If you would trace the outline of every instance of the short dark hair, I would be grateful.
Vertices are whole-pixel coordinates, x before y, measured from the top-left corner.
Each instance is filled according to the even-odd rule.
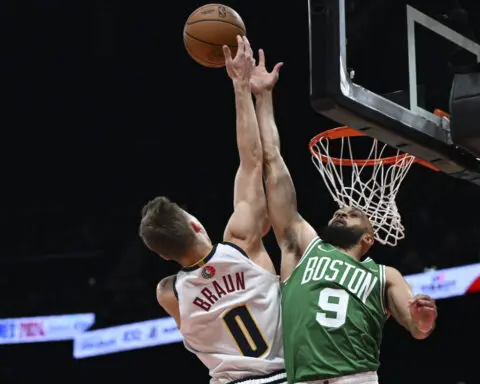
[[[148,202],[142,209],[142,217],[139,229],[139,235],[149,249],[167,258],[177,260],[185,254],[192,246],[195,240],[195,234],[189,224],[188,218],[183,210],[175,203],[171,201],[165,196],[159,196]]]

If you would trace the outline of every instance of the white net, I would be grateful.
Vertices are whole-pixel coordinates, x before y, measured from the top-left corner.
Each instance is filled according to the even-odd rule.
[[[387,145],[379,142],[375,139],[369,138],[373,143],[367,156],[362,156],[362,160],[356,160],[352,150],[351,137],[345,137],[334,140],[341,145],[335,150],[338,156],[331,153],[331,139],[323,137],[311,145],[312,159],[331,195],[339,207],[349,206],[357,208],[363,211],[371,221],[375,234],[375,239],[383,245],[396,246],[398,241],[405,237],[405,229],[401,222],[401,216],[398,210],[395,199],[401,185],[411,166],[415,161],[415,157],[396,150],[396,154],[389,156],[388,161],[384,159],[386,149],[393,150]]]

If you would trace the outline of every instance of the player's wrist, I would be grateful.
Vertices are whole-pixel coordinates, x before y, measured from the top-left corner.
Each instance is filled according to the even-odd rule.
[[[272,90],[268,89],[263,89],[261,90],[253,93],[257,101],[264,101],[262,100],[268,101],[272,99]]]
[[[234,89],[237,91],[246,91],[250,92],[251,90],[251,86],[249,80],[238,79],[234,79],[233,82]]]

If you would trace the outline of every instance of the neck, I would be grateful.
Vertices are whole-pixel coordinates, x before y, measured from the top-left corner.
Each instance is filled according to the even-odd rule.
[[[201,261],[204,257],[208,255],[212,248],[212,244],[210,242],[202,241],[197,241],[193,247],[181,258],[180,265],[187,267],[192,266]]]
[[[348,249],[337,247],[337,248],[349,256],[358,261],[360,261],[364,254],[365,253],[362,248],[360,244],[358,244]]]

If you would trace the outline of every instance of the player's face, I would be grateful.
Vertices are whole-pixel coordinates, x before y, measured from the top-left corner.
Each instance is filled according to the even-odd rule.
[[[365,242],[368,247],[373,243],[373,238],[370,224],[365,214],[356,208],[346,207],[336,211],[327,226],[322,237],[324,241],[343,249],[348,249],[358,244]]]
[[[329,221],[328,226],[344,227],[348,228],[357,227],[361,227],[365,226],[365,221],[368,220],[365,216],[363,212],[355,208],[346,207],[338,210],[334,213],[331,220]]]

